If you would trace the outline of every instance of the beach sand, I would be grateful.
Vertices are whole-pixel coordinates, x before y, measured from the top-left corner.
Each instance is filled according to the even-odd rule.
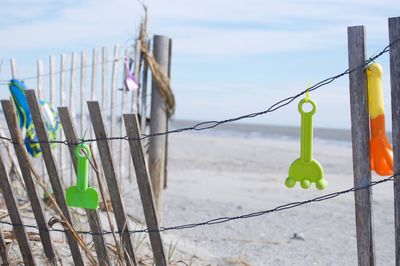
[[[319,191],[313,186],[306,191],[297,186],[290,190],[284,184],[290,163],[299,156],[299,141],[295,139],[259,138],[251,138],[215,134],[181,133],[170,135],[169,145],[168,188],[164,193],[165,211],[163,225],[168,226],[201,222],[218,217],[235,216],[273,208],[282,204],[310,199],[318,196],[353,187],[351,144],[347,143],[320,141],[314,141],[314,157],[323,165],[328,186],[327,190]],[[205,261],[193,259],[193,265],[295,265],[357,265],[357,253],[354,208],[354,193],[349,193],[326,201],[304,205],[293,209],[272,213],[258,217],[164,233],[165,237],[172,234],[179,248],[187,248]],[[387,182],[373,187],[373,204],[375,245],[377,265],[394,265],[394,257],[393,182]],[[374,176],[374,180],[382,178]]]
[[[327,139],[319,138],[314,139],[314,156],[323,166],[328,186],[326,190],[320,191],[313,186],[307,190],[301,189],[298,184],[292,189],[286,188],[284,184],[291,162],[299,157],[299,148],[298,129],[292,129],[287,132],[289,136],[280,135],[281,128],[274,135],[260,134],[262,128],[255,130],[256,134],[235,129],[222,131],[220,127],[215,130],[209,130],[201,132],[186,132],[169,135],[168,187],[164,194],[164,218],[161,226],[168,227],[178,225],[203,222],[219,217],[236,216],[274,208],[280,205],[309,199],[353,187],[351,143],[343,140],[348,134],[339,133],[343,138],[335,141],[336,133]],[[174,230],[162,233],[165,249],[172,265],[357,265],[357,252],[354,209],[354,193],[349,193],[325,201],[312,203],[291,209],[271,213],[254,218],[236,220],[221,224],[200,226],[192,229]],[[387,182],[373,187],[373,204],[376,265],[394,265],[394,245],[393,182]],[[143,211],[135,178],[123,176],[121,188],[125,207],[130,218],[132,230],[145,228]],[[151,265],[152,261],[151,247],[146,233],[133,235],[137,256],[146,265]],[[61,243],[56,246],[65,264],[72,265],[67,244]],[[32,213],[25,213],[24,220],[28,224],[34,224]],[[87,223],[78,221],[80,230],[88,230]],[[104,213],[101,214],[105,230],[109,230]],[[15,257],[19,258],[17,245],[13,245]],[[41,252],[40,244],[35,243],[36,254]],[[78,211],[82,214],[77,218],[85,220],[83,210]],[[119,165],[119,158],[114,158],[115,163]],[[383,177],[373,176],[374,181]],[[129,158],[126,150],[123,158]],[[128,174],[125,168],[123,173]]]

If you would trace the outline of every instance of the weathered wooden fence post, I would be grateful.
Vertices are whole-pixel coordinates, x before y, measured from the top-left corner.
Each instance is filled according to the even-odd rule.
[[[129,141],[131,155],[133,162],[142,204],[146,222],[147,228],[157,230],[159,229],[156,207],[154,203],[154,199],[151,185],[142,145],[141,141],[139,140],[140,136],[140,127],[136,114],[125,114],[124,118],[127,134],[130,140]],[[155,262],[157,266],[163,266],[168,264],[163,246],[161,235],[159,231],[152,232],[149,232],[149,235]]]
[[[157,136],[150,139],[149,154],[149,168],[156,205],[159,219],[161,224],[163,217],[163,195],[165,171],[165,161],[166,135],[160,135],[162,136]],[[152,82],[151,116],[150,125],[150,134],[165,132],[167,128],[168,109],[166,103],[166,101],[160,92],[160,88],[153,77]],[[162,73],[167,76],[168,74],[169,47],[170,43],[169,38],[165,36],[155,35],[153,45],[153,54],[156,61],[159,65]]]
[[[398,175],[394,175],[394,202],[395,224],[395,243],[396,261],[396,265],[400,266],[400,179],[398,174],[400,173],[400,101],[400,42],[398,41],[400,38],[400,17],[395,17],[393,18],[389,18],[388,25],[389,23],[389,42],[392,43],[397,40],[390,48],[390,66],[391,88],[392,121],[392,136],[393,144],[394,166],[394,173]]]
[[[351,126],[352,138],[353,163],[354,187],[361,187],[367,185],[371,182],[369,134],[369,121],[367,91],[366,77],[364,68],[359,68],[349,73],[350,87]],[[372,212],[372,192],[370,187],[362,190],[355,191],[355,208],[358,263],[361,266],[375,265],[373,229]],[[365,63],[366,59],[365,34],[364,26],[348,27],[348,53],[349,69],[354,69]]]
[[[49,177],[50,182],[53,190],[55,199],[61,210],[68,221],[72,225],[70,214],[65,201],[64,190],[61,184],[57,167],[50,145],[46,130],[44,124],[34,90],[26,90],[26,95],[29,107],[31,112],[32,118],[40,145],[47,170]],[[66,235],[71,252],[75,265],[84,265],[84,264],[77,241],[73,237],[72,233],[67,230]]]
[[[48,229],[40,198],[39,198],[33,178],[31,173],[29,157],[23,144],[22,137],[19,131],[19,127],[14,109],[10,101],[8,100],[2,100],[1,103],[2,107],[6,120],[9,130],[11,138],[19,143],[14,144],[14,148],[25,184],[28,197],[31,203],[32,209],[38,226],[44,230],[39,230],[39,233],[43,246],[45,254],[49,261],[53,265],[57,265],[56,260],[54,249],[52,244],[52,240],[48,231],[43,229]]]

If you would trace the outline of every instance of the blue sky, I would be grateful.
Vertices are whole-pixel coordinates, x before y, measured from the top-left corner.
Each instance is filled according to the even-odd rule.
[[[400,2],[393,0],[318,1],[214,0],[191,1],[175,0],[146,0],[149,10],[149,34],[162,34],[170,37],[174,40],[173,51],[172,85],[177,99],[176,118],[201,120],[222,119],[263,110],[278,100],[295,94],[304,89],[309,81],[313,83],[347,69],[347,26],[364,24],[367,28],[368,55],[375,54],[388,43],[387,18],[400,15]],[[2,6],[0,10],[0,57],[4,58],[0,80],[10,79],[9,58],[16,58],[20,77],[36,75],[36,59],[44,59],[46,63],[49,55],[69,54],[83,50],[91,51],[94,47],[109,46],[110,53],[114,44],[126,45],[131,43],[143,14],[139,2],[118,0],[113,1],[97,0],[82,1],[28,0],[17,1],[1,0]],[[348,76],[315,92],[311,96],[317,101],[318,109],[315,119],[316,126],[323,127],[348,128],[350,124],[348,89]],[[299,115],[295,103],[272,114],[245,121],[252,123],[299,125]],[[382,63],[385,72],[384,85],[387,116],[390,120],[390,91],[388,55],[377,61]],[[8,89],[2,84],[0,96],[8,97]],[[32,87],[36,86],[34,81],[27,82]]]

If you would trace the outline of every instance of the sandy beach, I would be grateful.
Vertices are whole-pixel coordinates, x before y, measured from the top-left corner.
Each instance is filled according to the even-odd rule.
[[[304,200],[353,187],[351,151],[350,143],[332,142],[321,140],[314,142],[314,157],[323,165],[328,186],[325,191],[318,191],[314,186],[308,190],[303,190],[297,185],[292,189],[286,189],[284,183],[290,163],[299,156],[299,143],[297,139],[253,138],[213,134],[183,133],[170,135],[168,188],[165,192],[165,213],[164,226],[168,226],[206,221],[215,217],[234,216],[273,208],[279,205],[291,202]],[[178,248],[188,248],[197,256],[205,260],[192,260],[194,265],[357,265],[354,208],[354,193],[348,193],[337,198],[317,203],[313,203],[285,211],[268,214],[260,217],[234,221],[222,224],[168,232],[164,236],[173,235],[177,240]],[[393,189],[392,181],[373,187],[373,204],[376,255],[377,265],[392,265],[394,261]],[[374,180],[381,178],[374,176]]]
[[[271,209],[283,204],[311,199],[323,195],[353,187],[351,144],[350,141],[319,138],[314,139],[314,156],[323,166],[328,186],[326,190],[320,191],[313,186],[307,190],[303,190],[297,184],[292,190],[285,187],[284,183],[290,163],[299,157],[299,141],[295,134],[274,135],[253,134],[218,128],[201,132],[188,132],[169,135],[168,187],[164,194],[164,218],[161,226],[168,227],[179,225],[204,222],[214,218],[236,216]],[[357,252],[354,210],[354,193],[350,193],[321,202],[308,204],[288,210],[270,213],[259,217],[231,221],[221,224],[200,226],[192,229],[173,230],[162,233],[165,249],[171,265],[339,265],[357,265]],[[373,187],[373,204],[376,259],[376,265],[394,265],[394,255],[393,182],[387,182]],[[129,179],[126,175],[122,180],[123,197],[132,230],[145,228],[143,211],[135,178]],[[151,247],[146,233],[133,235],[137,256],[144,265],[150,265],[152,261]],[[72,264],[67,245],[58,234],[56,244],[60,256],[67,265]],[[77,210],[76,221],[80,230],[88,230],[84,210]],[[33,214],[24,212],[24,219],[27,224],[34,224]],[[101,216],[105,230],[110,230],[104,212]],[[37,255],[42,252],[38,241],[34,249]],[[18,257],[18,245],[13,245],[13,254]],[[372,176],[375,181],[383,177]],[[119,158],[113,158],[116,164]],[[111,238],[106,241],[113,242]]]

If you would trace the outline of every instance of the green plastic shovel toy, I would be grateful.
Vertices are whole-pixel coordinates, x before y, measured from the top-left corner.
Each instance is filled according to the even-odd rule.
[[[77,186],[72,186],[67,189],[66,194],[66,198],[67,206],[71,207],[75,207],[89,209],[98,209],[99,199],[96,189],[89,187],[88,184],[89,158],[91,157],[91,153],[88,145],[84,144],[81,144],[76,147],[74,152],[77,159]],[[86,155],[82,154],[83,149]]]
[[[313,120],[312,118],[316,111],[316,104],[309,96],[307,91],[306,97],[299,102],[298,109],[301,115],[301,138],[300,157],[292,163],[289,169],[289,174],[284,184],[289,188],[295,187],[296,182],[300,182],[301,187],[304,189],[308,189],[311,185],[311,183],[315,183],[316,188],[320,190],[325,189],[328,183],[324,179],[324,174],[323,169],[320,163],[312,158],[313,132]],[[308,112],[303,110],[303,104],[311,104],[312,109]]]

